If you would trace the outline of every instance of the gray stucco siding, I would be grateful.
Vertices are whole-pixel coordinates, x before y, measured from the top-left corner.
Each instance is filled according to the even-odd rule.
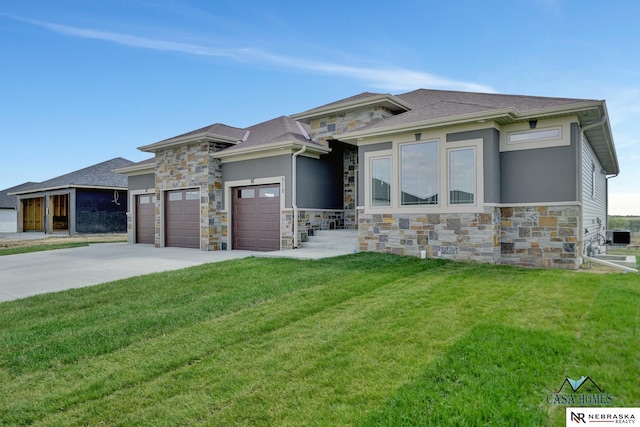
[[[360,146],[358,148],[358,164],[360,165],[358,169],[357,184],[357,203],[359,206],[363,206],[365,202],[364,199],[364,169],[366,168],[365,163],[365,155],[366,153],[384,150],[390,150],[393,146],[392,142],[384,142],[375,144]]]
[[[499,131],[493,128],[447,134],[446,138],[447,142],[463,141],[473,139],[483,139],[483,159],[484,163],[483,167],[484,185],[484,202],[489,203],[500,203],[500,174],[501,170],[500,165]]]
[[[500,153],[500,161],[501,203],[541,203],[578,201],[578,195],[576,175],[577,161],[576,145],[572,140],[571,146],[567,146],[505,152]]]
[[[155,177],[154,173],[149,173],[149,174],[129,176],[128,179],[128,187],[130,191],[137,190],[153,190],[155,187]]]
[[[222,163],[222,173],[223,181],[225,182],[284,176],[285,178],[285,207],[291,207],[291,170],[292,156],[288,153],[287,155],[267,157],[242,161],[226,163]]]
[[[320,159],[316,159],[300,156],[297,160],[297,207],[302,208],[325,209],[343,209],[343,184],[342,151],[336,147],[329,154],[321,156]]]

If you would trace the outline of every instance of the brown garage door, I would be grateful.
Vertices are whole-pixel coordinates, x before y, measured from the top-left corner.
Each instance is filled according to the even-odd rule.
[[[136,243],[148,243],[153,244],[155,241],[155,210],[156,196],[152,194],[136,195]]]
[[[199,190],[195,189],[177,190],[167,192],[166,197],[166,207],[165,211],[166,227],[166,246],[184,247],[191,248],[200,248],[200,197]]]
[[[278,184],[272,185],[252,186],[235,188],[233,192],[233,249],[263,251],[280,250],[280,188]]]

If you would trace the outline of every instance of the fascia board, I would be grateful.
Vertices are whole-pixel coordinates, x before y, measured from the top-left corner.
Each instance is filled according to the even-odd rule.
[[[216,158],[222,158],[236,156],[254,152],[257,153],[263,151],[269,151],[277,149],[298,149],[305,145],[307,146],[307,151],[316,152],[320,154],[330,153],[331,149],[326,147],[287,141],[285,142],[278,142],[243,148],[235,148],[229,152],[224,151],[213,153],[212,156]]]
[[[366,138],[376,136],[382,136],[395,133],[406,132],[417,129],[424,129],[438,126],[439,127],[451,125],[456,125],[472,121],[485,120],[492,120],[506,116],[517,116],[518,112],[513,108],[498,110],[491,110],[491,115],[486,112],[469,114],[460,116],[448,117],[432,120],[428,120],[405,123],[399,125],[345,133],[338,138],[342,141],[356,140],[360,138]]]
[[[178,137],[163,141],[162,141],[147,145],[138,147],[138,150],[148,152],[155,152],[164,149],[176,146],[191,143],[206,142],[219,142],[233,144],[238,144],[238,139],[210,133],[200,133],[198,134],[190,135],[182,137]]]
[[[136,165],[120,168],[113,170],[114,173],[123,174],[130,176],[144,174],[149,173],[153,173],[155,169],[155,163],[150,163],[148,164],[140,165]]]
[[[40,188],[25,191],[21,191],[17,192],[7,193],[7,195],[21,195],[28,194],[45,192],[49,191],[69,189],[75,188],[86,189],[98,189],[105,190],[103,189],[125,191],[129,189],[126,187],[102,186],[92,185],[79,185],[69,184],[71,185],[66,185],[50,187]]]
[[[603,103],[600,101],[590,101],[569,105],[539,109],[528,111],[524,114],[513,108],[509,108],[485,111],[463,115],[446,117],[433,120],[418,121],[394,126],[377,128],[368,130],[356,131],[343,134],[339,140],[346,141],[375,136],[381,136],[399,132],[409,131],[420,128],[440,127],[458,125],[466,122],[482,120],[495,120],[504,117],[508,117],[514,120],[526,120],[544,116],[563,114],[573,114],[582,111],[597,108],[602,111]]]

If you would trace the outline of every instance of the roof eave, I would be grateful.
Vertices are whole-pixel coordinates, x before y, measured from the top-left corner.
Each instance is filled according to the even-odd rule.
[[[147,163],[140,165],[134,165],[116,169],[113,170],[114,173],[129,175],[137,175],[149,172],[153,172],[155,168],[155,163]]]
[[[74,184],[66,184],[66,185],[38,188],[22,191],[7,193],[7,195],[18,195],[38,193],[42,192],[75,188],[86,189],[101,189],[125,191],[129,190],[127,187],[113,186],[109,186]]]
[[[292,149],[301,148],[306,145],[308,152],[314,152],[318,154],[324,154],[329,153],[331,149],[323,146],[296,141],[282,141],[254,146],[238,148],[237,147],[228,152],[222,151],[211,154],[216,158],[220,158],[231,157],[250,153],[280,149],[286,149],[290,148]]]
[[[450,116],[436,119],[424,120],[409,123],[405,123],[394,126],[376,128],[350,132],[340,135],[339,139],[346,142],[370,137],[382,136],[395,133],[427,128],[454,125],[470,122],[476,122],[482,120],[492,120],[500,117],[511,116],[517,116],[518,111],[512,108],[497,110],[491,110],[491,115],[484,111],[480,113],[474,113],[456,116]]]
[[[408,111],[414,108],[413,106],[397,97],[389,94],[383,94],[370,97],[327,106],[309,110],[304,112],[291,115],[289,116],[294,120],[309,124],[312,118],[334,114],[342,111],[351,110],[368,106],[374,104],[386,104],[400,110]]]
[[[239,139],[222,135],[205,132],[186,136],[172,138],[147,145],[138,147],[138,150],[146,152],[154,152],[180,145],[193,143],[208,142],[220,142],[230,144],[237,144]]]

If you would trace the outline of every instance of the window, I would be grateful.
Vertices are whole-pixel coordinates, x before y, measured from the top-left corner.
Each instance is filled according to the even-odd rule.
[[[391,157],[383,157],[379,158],[371,158],[371,184],[370,198],[371,206],[391,206]]]
[[[444,213],[477,212],[482,210],[484,201],[483,150],[484,139],[480,138],[447,141],[447,135],[433,132],[428,139],[417,141],[410,140],[386,143],[384,149],[377,150],[367,147],[364,156],[364,191],[365,211],[383,213]]]
[[[591,195],[592,199],[595,199],[596,195],[596,171],[595,166],[592,162],[591,167],[592,165],[591,182]]]
[[[238,198],[254,198],[255,196],[255,189],[239,189],[238,192]]]
[[[266,198],[275,198],[279,197],[279,188],[277,187],[270,187],[268,188],[260,188],[259,193],[259,197]]]
[[[449,204],[455,205],[474,204],[475,200],[476,186],[475,181],[476,173],[475,169],[476,159],[474,146],[467,148],[449,150]]]
[[[561,131],[560,127],[546,129],[534,130],[522,132],[517,132],[509,133],[508,138],[508,144],[515,144],[541,140],[546,140],[557,139],[561,138]]]
[[[426,205],[438,205],[439,182],[438,178],[439,174],[438,141],[432,141],[430,142],[410,143],[400,145],[400,165],[401,183],[400,202],[402,206]]]

